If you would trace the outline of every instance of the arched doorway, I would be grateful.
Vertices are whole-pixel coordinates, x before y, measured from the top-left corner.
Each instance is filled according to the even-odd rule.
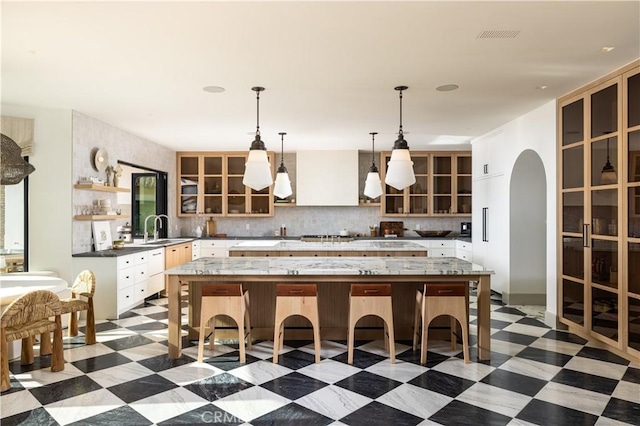
[[[524,150],[516,160],[511,176],[510,185],[510,273],[507,298],[503,293],[503,298],[509,305],[546,305],[546,240],[547,236],[546,221],[547,210],[546,195],[546,178],[543,162],[536,152],[532,150]]]

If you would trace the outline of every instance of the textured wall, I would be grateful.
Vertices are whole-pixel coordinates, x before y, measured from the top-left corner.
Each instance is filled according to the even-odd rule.
[[[174,179],[176,170],[175,152],[171,150],[117,128],[81,113],[73,111],[73,179],[75,184],[81,176],[98,176],[106,180],[105,174],[96,172],[92,167],[91,154],[95,148],[102,148],[106,150],[109,156],[109,164],[115,166],[119,160],[156,170],[164,171],[169,174],[168,210],[172,223],[176,222],[175,218],[176,210],[175,204],[176,200],[175,185]],[[73,220],[73,253],[92,251],[91,236],[91,221],[83,221]],[[113,207],[117,206],[118,198],[117,193],[103,192],[74,189],[73,193],[74,215],[77,206],[92,204],[94,199],[110,199]],[[109,221],[113,238],[117,238],[116,227],[132,220],[128,218]]]

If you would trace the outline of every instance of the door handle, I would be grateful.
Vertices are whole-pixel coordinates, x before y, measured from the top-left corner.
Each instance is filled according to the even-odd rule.
[[[589,224],[587,223],[588,224],[583,224],[583,247],[587,248],[590,247],[589,244]]]
[[[482,241],[484,242],[488,242],[488,231],[487,227],[488,223],[488,207],[484,207],[482,210]]]

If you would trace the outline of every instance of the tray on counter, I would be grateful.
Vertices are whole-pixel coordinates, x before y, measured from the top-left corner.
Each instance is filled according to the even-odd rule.
[[[432,238],[445,237],[451,233],[453,231],[449,230],[436,230],[438,231],[430,230],[415,230],[416,234],[417,233],[422,237]]]

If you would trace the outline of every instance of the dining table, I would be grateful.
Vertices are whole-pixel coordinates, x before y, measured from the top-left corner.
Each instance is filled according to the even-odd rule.
[[[491,278],[493,270],[461,259],[450,257],[400,257],[207,257],[188,262],[165,271],[168,278],[168,358],[179,358],[182,354],[182,332],[181,285],[188,285],[189,294],[189,331],[198,332],[192,328],[199,323],[199,318],[192,318],[192,304],[196,303],[200,288],[204,284],[240,283],[257,286],[273,286],[278,283],[315,283],[330,286],[342,283],[391,283],[394,291],[408,284],[419,285],[432,282],[446,283],[455,282],[477,283],[477,353],[480,360],[490,360],[491,343],[490,338],[491,323],[490,314]],[[255,300],[252,295],[252,304],[270,304],[274,301]],[[414,306],[403,306],[413,314]]]

